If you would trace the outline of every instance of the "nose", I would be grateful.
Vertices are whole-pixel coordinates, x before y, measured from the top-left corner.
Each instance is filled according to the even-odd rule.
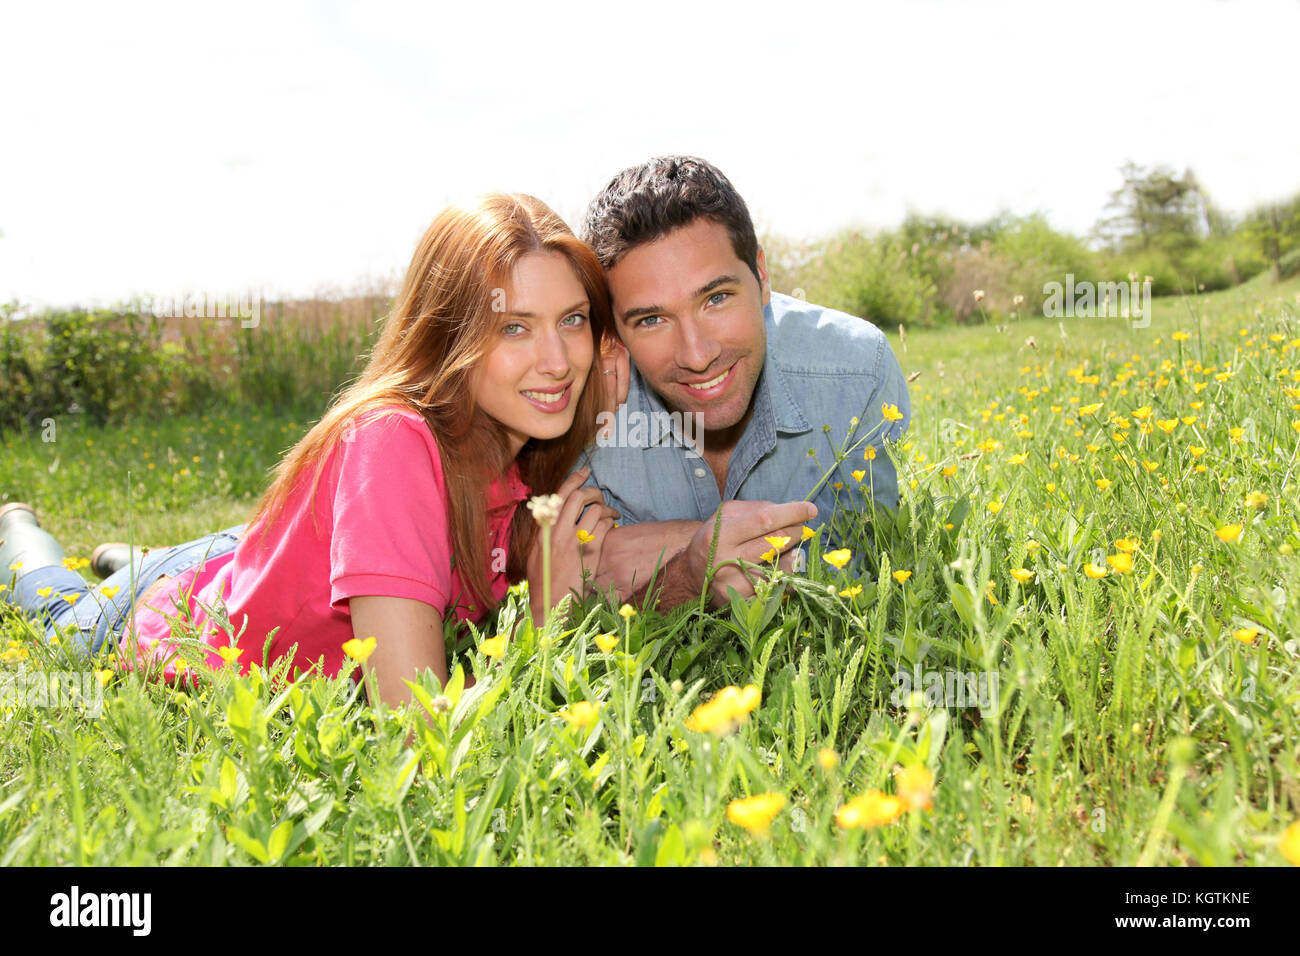
[[[709,332],[707,327],[691,318],[687,318],[679,324],[680,333],[678,338],[675,359],[679,367],[691,372],[698,373],[706,371],[721,353],[721,345]]]
[[[562,336],[554,329],[539,339],[536,368],[539,373],[557,379],[563,379],[569,374],[571,364],[567,344]]]

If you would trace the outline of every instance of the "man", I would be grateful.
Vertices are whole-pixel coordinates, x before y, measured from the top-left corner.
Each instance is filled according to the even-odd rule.
[[[741,560],[759,564],[775,555],[788,571],[794,564],[803,526],[825,524],[836,507],[869,508],[863,492],[891,509],[898,503],[897,476],[882,443],[900,437],[911,418],[908,390],[897,359],[879,329],[863,320],[770,291],[767,268],[746,205],[722,173],[701,159],[677,156],[655,159],[620,173],[590,204],[582,232],[606,269],[618,335],[625,348],[604,357],[601,371],[627,380],[625,401],[591,453],[589,485],[598,485],[622,521],[605,539],[596,582],[641,600],[654,570],[659,606],[668,608],[701,595],[716,519],[721,518],[714,566]],[[736,564],[722,566],[710,584],[714,603],[727,600],[727,588],[752,596],[752,583]],[[779,549],[766,539],[790,539]]]

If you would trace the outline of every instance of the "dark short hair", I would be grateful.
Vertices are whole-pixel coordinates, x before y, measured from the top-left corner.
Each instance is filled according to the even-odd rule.
[[[639,245],[655,240],[702,217],[720,223],[728,232],[734,252],[758,279],[756,233],[746,204],[726,177],[707,161],[687,156],[656,157],[638,166],[623,170],[593,199],[585,215],[580,235],[594,250],[604,269],[612,268],[626,252]]]

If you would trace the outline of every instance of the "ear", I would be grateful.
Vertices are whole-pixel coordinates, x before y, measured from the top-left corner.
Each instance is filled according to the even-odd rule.
[[[757,252],[756,263],[760,283],[761,301],[764,306],[770,304],[770,281],[765,259],[765,252],[762,246],[760,245]]]

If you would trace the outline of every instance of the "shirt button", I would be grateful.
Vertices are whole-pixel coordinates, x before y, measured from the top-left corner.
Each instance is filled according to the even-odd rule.
[[[693,471],[696,478],[704,478],[706,475],[706,470],[703,468],[697,468]]]

